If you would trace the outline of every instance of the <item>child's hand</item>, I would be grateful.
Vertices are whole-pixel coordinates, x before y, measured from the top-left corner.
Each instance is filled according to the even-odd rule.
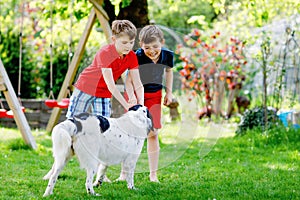
[[[128,103],[126,109],[125,107],[126,111],[130,110],[128,109],[134,106],[138,104],[136,103]]]
[[[163,105],[167,106],[168,105],[171,103],[172,103],[173,95],[171,93],[167,93],[164,98]]]
[[[136,98],[132,98],[128,100],[128,103],[131,104],[137,104],[137,99]]]

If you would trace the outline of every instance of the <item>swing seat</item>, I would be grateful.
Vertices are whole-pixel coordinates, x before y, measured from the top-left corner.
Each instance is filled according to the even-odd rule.
[[[6,116],[4,117],[9,118],[14,118],[14,115],[12,110],[10,110],[6,112]],[[26,109],[25,108],[25,107],[22,106],[21,109],[24,114]]]
[[[49,100],[45,100],[45,105],[51,108],[56,107],[57,107],[57,103],[58,104],[56,100],[48,99]]]
[[[0,109],[0,118],[5,118],[6,116],[7,110],[5,109]]]
[[[70,98],[64,98],[59,102],[58,102],[55,100],[50,100],[52,99],[45,100],[46,107],[47,106],[51,108],[58,107],[63,109],[68,108],[70,100],[68,99]]]
[[[59,103],[58,101],[57,106],[60,108],[64,108],[62,109],[68,108],[70,100],[68,99],[70,98],[63,98]]]

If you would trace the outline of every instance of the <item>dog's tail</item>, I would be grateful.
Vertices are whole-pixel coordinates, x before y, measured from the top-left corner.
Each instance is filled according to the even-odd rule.
[[[76,127],[74,123],[66,121],[67,124],[61,123],[54,127],[52,132],[53,152],[53,156],[56,158],[60,157],[69,158],[72,154],[72,135],[74,132],[73,130],[72,132],[73,126],[76,130]]]

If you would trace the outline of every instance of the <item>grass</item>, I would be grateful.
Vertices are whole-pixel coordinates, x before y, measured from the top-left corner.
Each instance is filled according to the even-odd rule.
[[[100,197],[87,195],[85,189],[85,171],[80,169],[76,158],[72,159],[63,170],[55,187],[53,195],[43,199],[169,199],[260,199],[300,199],[300,163],[299,140],[295,143],[284,142],[278,145],[266,145],[263,138],[259,136],[232,137],[236,127],[229,125],[213,125],[199,126],[187,121],[180,124],[172,123],[166,124],[160,133],[161,147],[160,165],[159,174],[160,183],[150,183],[148,177],[147,155],[144,148],[138,163],[135,176],[135,185],[139,190],[128,190],[125,182],[106,183],[100,188],[96,188],[96,192],[101,193]],[[15,129],[0,128],[1,132],[0,147],[0,199],[41,199],[47,184],[42,178],[49,170],[53,161],[51,153],[51,137],[43,131],[33,131],[34,136],[38,145],[38,150],[31,150],[24,144],[19,132]],[[108,169],[108,177],[114,179],[118,177],[120,170],[120,166],[114,166]]]

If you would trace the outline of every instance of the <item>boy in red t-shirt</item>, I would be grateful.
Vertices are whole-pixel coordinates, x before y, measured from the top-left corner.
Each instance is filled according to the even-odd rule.
[[[118,102],[127,110],[135,104],[128,103],[117,88],[115,82],[121,75],[124,71],[128,69],[129,73],[133,80],[133,84],[137,95],[138,103],[142,105],[144,104],[144,97],[143,95],[144,89],[141,82],[138,69],[138,63],[136,55],[132,50],[137,31],[135,26],[128,20],[115,20],[112,24],[112,43],[101,48],[97,53],[91,65],[84,69],[81,73],[76,83],[74,84],[75,88],[70,99],[70,102],[66,116],[68,119],[75,115],[83,112],[87,112],[90,107],[93,115],[100,115],[108,117],[111,115],[111,98],[113,95]]]

